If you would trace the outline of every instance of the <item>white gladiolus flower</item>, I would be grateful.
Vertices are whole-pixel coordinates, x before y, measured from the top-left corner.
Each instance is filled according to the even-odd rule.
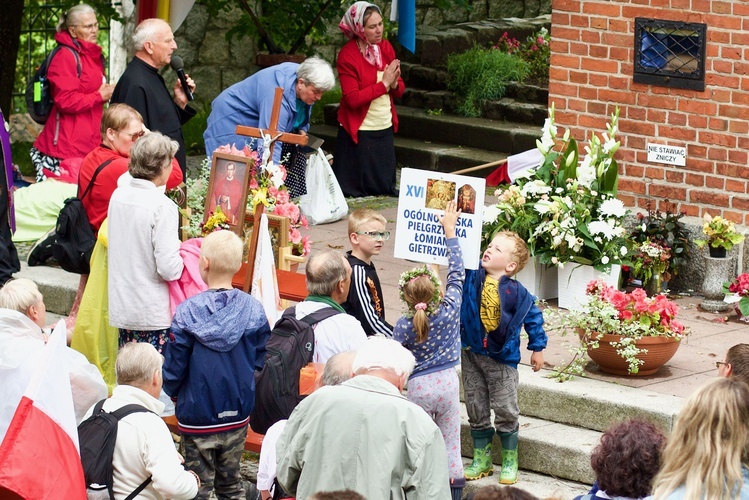
[[[579,184],[589,189],[594,181],[596,180],[596,173],[595,169],[591,166],[589,161],[584,161],[590,158],[586,156],[586,157],[582,164],[578,167],[577,172],[577,177]]]
[[[494,223],[496,222],[501,212],[497,205],[492,204],[483,208],[483,215],[484,225]]]
[[[603,202],[600,207],[600,212],[605,215],[611,217],[621,217],[625,216],[627,211],[622,201],[615,198],[611,198]]]

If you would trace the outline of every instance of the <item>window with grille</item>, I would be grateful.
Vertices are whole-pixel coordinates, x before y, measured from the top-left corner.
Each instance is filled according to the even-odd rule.
[[[706,24],[698,23],[690,23],[642,18],[635,18],[635,49],[634,82],[639,83],[703,91],[705,87],[705,62]]]

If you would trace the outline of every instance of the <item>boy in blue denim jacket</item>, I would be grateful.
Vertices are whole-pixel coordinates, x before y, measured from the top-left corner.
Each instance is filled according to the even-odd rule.
[[[517,482],[518,407],[517,398],[518,375],[517,366],[520,360],[520,331],[523,326],[529,337],[528,349],[533,351],[530,361],[534,371],[539,371],[543,364],[543,350],[547,343],[542,314],[535,304],[535,297],[512,277],[526,265],[529,255],[527,244],[515,232],[503,231],[496,235],[484,253],[479,270],[467,270],[461,312],[462,371],[465,399],[474,445],[474,456],[472,464],[464,470],[467,481],[493,474],[491,454],[493,436],[496,430],[502,444],[502,469],[500,475],[500,484],[513,484]],[[490,417],[491,408],[496,413],[493,427]]]

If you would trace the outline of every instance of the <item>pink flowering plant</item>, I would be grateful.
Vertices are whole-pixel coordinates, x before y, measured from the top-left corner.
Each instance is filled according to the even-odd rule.
[[[294,255],[305,256],[310,253],[312,242],[308,235],[301,235],[301,229],[308,229],[308,222],[296,203],[292,201],[284,182],[287,175],[286,168],[281,164],[275,164],[270,157],[270,138],[266,136],[264,151],[262,155],[247,145],[241,149],[227,145],[220,146],[215,152],[251,158],[249,187],[250,191],[247,202],[247,209],[251,214],[260,202],[265,206],[266,213],[287,217],[290,222],[288,238]],[[201,166],[201,170],[197,179],[187,179],[188,205],[191,211],[189,224],[187,230],[190,235],[197,236],[201,235],[203,214],[211,167],[211,158],[206,158]]]
[[[562,363],[556,367],[552,376],[562,381],[572,378],[576,374],[582,376],[588,350],[598,348],[601,337],[605,334],[620,336],[620,340],[612,343],[618,354],[627,362],[629,374],[636,374],[643,361],[637,357],[648,350],[636,347],[636,341],[644,337],[666,337],[680,340],[688,334],[686,327],[676,319],[679,307],[665,295],[648,296],[643,289],[636,289],[631,292],[624,292],[599,280],[594,280],[587,285],[586,292],[587,303],[577,310],[565,312],[548,307],[544,312],[545,319],[550,326],[547,331],[558,331],[563,336],[571,330],[579,335],[579,343],[574,343],[570,349],[573,359],[567,364]]]
[[[632,275],[636,278],[641,279],[643,284],[650,282],[654,275],[663,275],[667,282],[671,276],[667,274],[671,257],[671,250],[669,247],[648,239],[636,246],[634,255],[632,257]]]
[[[730,281],[723,284],[723,291],[726,295],[725,302],[736,304],[741,316],[749,316],[749,273],[742,273]]]

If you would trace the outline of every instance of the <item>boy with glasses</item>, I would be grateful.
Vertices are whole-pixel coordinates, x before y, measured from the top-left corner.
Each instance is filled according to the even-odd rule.
[[[718,360],[715,364],[718,369],[719,376],[729,378],[735,378],[749,384],[749,344],[740,343],[729,348],[723,362]]]
[[[384,299],[376,268],[372,262],[372,256],[380,254],[384,241],[389,239],[391,233],[385,230],[387,221],[381,214],[371,209],[357,209],[349,215],[348,226],[348,233],[352,248],[347,254],[347,258],[352,270],[351,284],[347,300],[343,305],[346,312],[359,320],[367,335],[383,334],[388,337],[392,337],[393,327],[385,319]]]

